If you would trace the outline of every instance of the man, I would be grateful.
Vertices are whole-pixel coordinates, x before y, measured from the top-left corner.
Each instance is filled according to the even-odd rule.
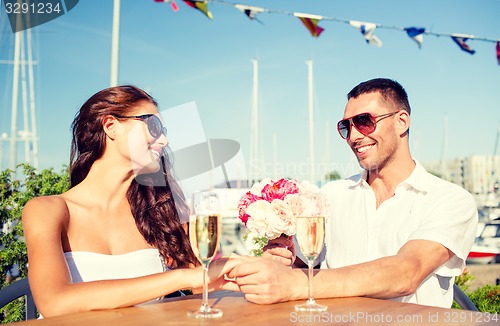
[[[477,222],[477,208],[473,197],[463,189],[456,185],[433,176],[411,157],[409,148],[410,108],[406,92],[400,84],[392,80],[379,78],[361,83],[349,92],[343,120],[338,123],[338,131],[353,151],[364,173],[345,179],[328,183],[322,189],[331,202],[331,213],[326,223],[325,256],[320,269],[314,277],[314,298],[358,296],[366,296],[443,307],[451,307],[453,296],[453,284],[455,277],[461,274],[465,266],[465,261],[475,237]],[[257,303],[270,303],[307,298],[307,277],[303,270],[290,268],[278,261],[291,259],[292,254],[281,247],[267,251],[278,259],[239,258],[246,261],[233,269],[227,276],[235,278],[235,282],[227,284],[227,288],[244,292],[248,300]]]

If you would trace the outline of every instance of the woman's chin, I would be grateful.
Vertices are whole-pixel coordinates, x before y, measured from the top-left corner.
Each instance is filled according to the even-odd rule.
[[[149,174],[158,172],[160,170],[160,166],[159,162],[153,161],[148,164],[134,167],[134,172],[136,175]]]

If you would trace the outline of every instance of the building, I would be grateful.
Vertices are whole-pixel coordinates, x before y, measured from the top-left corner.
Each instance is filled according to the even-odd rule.
[[[490,206],[498,206],[498,196],[500,196],[499,188],[500,184],[500,156],[496,155],[492,156],[472,155],[464,158],[457,158],[444,161],[424,164],[428,171],[461,186],[478,198],[482,202],[486,200],[493,201]]]

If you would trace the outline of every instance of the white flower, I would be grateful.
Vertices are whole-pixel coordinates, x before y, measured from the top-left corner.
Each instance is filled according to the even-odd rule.
[[[261,236],[267,236],[268,230],[268,220],[273,220],[278,218],[275,215],[274,211],[270,203],[264,200],[259,200],[247,206],[246,212],[250,216],[247,222],[247,228]]]
[[[303,194],[310,193],[318,193],[320,190],[318,186],[306,180],[299,184],[299,193]]]
[[[2,232],[6,235],[10,233],[13,229],[17,223],[15,223],[11,220],[9,218],[3,225]]]
[[[284,200],[285,200],[292,211],[294,216],[302,216],[303,208],[303,203],[304,197],[299,194],[290,194],[286,196]]]
[[[240,202],[240,216],[243,216],[246,227],[252,232],[262,237],[266,237],[271,240],[279,237],[283,234],[290,236],[296,234],[296,218],[300,216],[308,217],[317,216],[324,216],[327,212],[323,210],[323,198],[319,189],[316,185],[306,181],[299,183],[294,180],[282,179],[275,181],[269,178],[267,178],[254,184],[249,193],[246,194]],[[265,189],[265,195],[261,192]]]
[[[304,196],[302,201],[303,207],[302,216],[312,217],[315,216],[324,216],[324,214],[323,210],[321,206],[323,203],[321,203],[321,196],[320,198],[313,196]]]
[[[262,189],[268,184],[272,183],[272,179],[268,178],[265,178],[259,182],[255,183],[250,190],[250,192],[256,196],[262,197]]]
[[[281,234],[294,235],[295,233],[295,217],[292,209],[286,201],[276,199],[271,202],[271,206],[273,209],[276,216],[269,224],[269,227],[274,235],[273,239],[274,238],[278,238]]]

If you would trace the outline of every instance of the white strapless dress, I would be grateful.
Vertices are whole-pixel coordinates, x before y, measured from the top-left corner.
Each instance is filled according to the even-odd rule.
[[[133,278],[158,273],[165,271],[165,265],[158,249],[149,248],[118,255],[110,255],[91,252],[73,251],[75,252],[65,252],[64,254],[72,279],[72,283],[87,282],[101,280],[120,279]]]
[[[166,268],[162,257],[157,249],[151,248],[136,251],[119,255],[112,255],[90,252],[77,251],[64,253],[65,258],[72,278],[72,283],[86,282],[104,280],[133,278],[163,272]],[[41,314],[38,319],[44,319]]]

